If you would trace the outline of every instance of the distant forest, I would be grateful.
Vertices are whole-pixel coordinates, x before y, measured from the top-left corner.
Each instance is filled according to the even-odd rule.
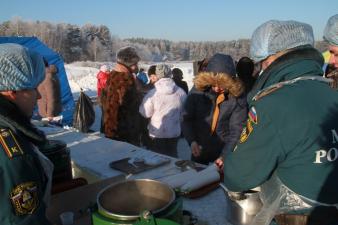
[[[175,42],[163,39],[151,39],[139,38],[121,39],[111,33],[107,26],[103,25],[97,26],[91,24],[87,24],[81,27],[79,26],[65,23],[55,24],[43,21],[23,21],[19,18],[15,18],[9,21],[6,21],[0,24],[0,36],[34,36],[38,38],[61,55],[65,62],[70,63],[76,61],[115,61],[116,52],[120,47],[127,46],[134,46],[138,51],[141,57],[142,61],[151,61],[155,62],[168,61],[179,61],[200,60],[206,57],[209,57],[218,52],[228,54],[237,60],[241,57],[249,55],[250,39],[242,39],[230,41],[206,42],[198,42],[186,41]],[[316,41],[316,48],[321,51],[325,50],[326,46],[325,42],[321,41]]]

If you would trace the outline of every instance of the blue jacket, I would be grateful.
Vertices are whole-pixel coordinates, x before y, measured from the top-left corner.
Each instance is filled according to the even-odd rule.
[[[183,116],[182,129],[184,135],[189,144],[195,140],[202,148],[202,153],[200,157],[194,160],[198,162],[206,164],[215,160],[220,156],[223,156],[233,149],[237,142],[247,118],[247,110],[246,97],[242,96],[238,98],[228,96],[227,100],[220,104],[220,112],[215,132],[211,135],[211,124],[217,96],[211,89],[204,91],[199,91],[194,88],[193,89],[188,96],[185,104]]]

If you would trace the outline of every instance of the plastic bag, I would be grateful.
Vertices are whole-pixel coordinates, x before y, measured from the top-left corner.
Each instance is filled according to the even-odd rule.
[[[73,127],[84,133],[88,132],[91,125],[94,123],[95,119],[95,113],[94,109],[93,104],[90,98],[81,90],[80,95],[77,102],[73,117]]]

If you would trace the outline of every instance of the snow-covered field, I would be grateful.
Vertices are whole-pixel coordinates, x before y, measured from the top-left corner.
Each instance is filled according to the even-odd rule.
[[[87,96],[91,97],[97,97],[97,82],[96,75],[99,71],[98,68],[89,67],[85,67],[74,64],[66,64],[65,67],[67,76],[74,100],[78,99],[80,92],[81,87]],[[183,72],[184,80],[188,83],[189,89],[192,87],[194,74],[193,63],[191,62],[173,62],[168,64],[173,68],[180,68]],[[188,145],[185,139],[181,138],[178,143],[178,152],[179,158],[184,159],[190,159],[190,150]],[[91,128],[91,129],[95,131],[99,131],[100,129],[101,111],[99,107],[95,105],[95,121]],[[150,65],[154,64],[140,64],[140,67],[145,68],[146,72]]]
[[[81,87],[89,97],[93,97],[97,94],[96,90],[96,86],[97,82],[96,75],[99,72],[98,68],[77,66],[77,64],[66,64],[65,67],[68,79],[73,95],[74,99],[78,99]],[[193,62],[170,62],[167,64],[174,68],[180,68],[183,72],[183,78],[188,84],[189,89],[192,88],[193,84],[194,73]],[[140,68],[144,68],[146,72],[150,68],[148,67],[156,63],[143,63],[139,65]]]

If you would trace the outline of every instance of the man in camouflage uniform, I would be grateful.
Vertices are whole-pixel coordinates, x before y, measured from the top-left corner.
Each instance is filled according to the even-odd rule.
[[[268,224],[275,217],[277,224],[332,224],[338,222],[338,213],[336,208],[338,201],[338,95],[329,85],[329,80],[322,77],[323,56],[313,47],[314,41],[312,29],[310,25],[294,21],[279,21],[273,20],[265,23],[256,29],[252,36],[250,53],[252,58],[261,65],[262,70],[252,91],[248,96],[249,110],[247,124],[242,133],[239,142],[232,152],[224,160],[224,183],[230,191],[241,192],[260,186],[263,206],[254,219],[253,224]]]
[[[0,44],[0,149],[0,225],[18,224],[23,225],[49,225],[45,215],[46,207],[44,199],[48,195],[47,180],[44,166],[50,162],[37,151],[35,146],[45,143],[45,136],[40,133],[30,122],[30,120],[36,101],[40,96],[36,89],[38,85],[44,78],[44,64],[41,56],[17,44]]]

